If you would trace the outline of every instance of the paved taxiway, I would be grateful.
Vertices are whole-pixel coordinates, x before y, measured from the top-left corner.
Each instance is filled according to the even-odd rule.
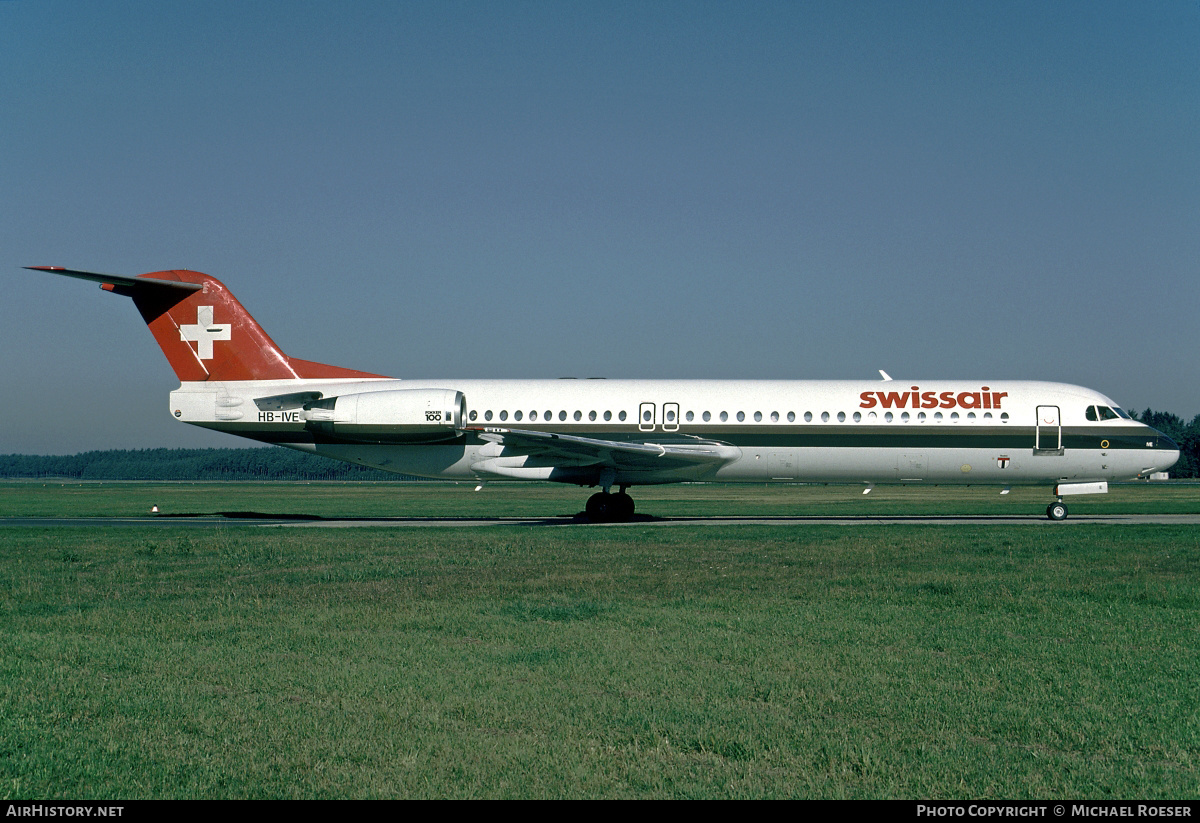
[[[67,528],[137,527],[202,528],[237,526],[312,528],[340,528],[371,527],[378,528],[518,526],[563,527],[586,525],[602,525],[606,527],[655,526],[767,525],[786,526],[831,525],[854,526],[892,524],[925,525],[974,525],[997,526],[1036,525],[1067,527],[1076,524],[1200,525],[1200,514],[1129,514],[1125,515],[1073,515],[1064,521],[1052,521],[1040,515],[920,516],[883,516],[827,517],[820,516],[674,517],[638,516],[626,523],[594,524],[579,516],[474,518],[423,517],[329,519],[312,517],[232,517],[210,516],[180,517],[116,517],[70,518],[18,517],[0,518],[0,527]]]

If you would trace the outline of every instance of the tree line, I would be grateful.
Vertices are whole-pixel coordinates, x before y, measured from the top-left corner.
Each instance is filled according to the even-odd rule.
[[[189,481],[236,480],[389,480],[419,479],[372,469],[302,452],[279,448],[179,449],[158,449],[92,451],[66,456],[26,455],[13,454],[0,455],[0,478],[64,478],[86,480],[180,480]],[[1134,418],[1168,435],[1181,447],[1181,458],[1170,471],[1171,477],[1200,478],[1200,414],[1188,422],[1174,414],[1147,409],[1141,412],[1130,412]]]
[[[89,451],[73,455],[60,456],[0,454],[0,478],[62,478],[86,480],[173,480],[196,481],[247,480],[391,480],[417,479],[295,451],[277,448],[181,449],[157,449]]]

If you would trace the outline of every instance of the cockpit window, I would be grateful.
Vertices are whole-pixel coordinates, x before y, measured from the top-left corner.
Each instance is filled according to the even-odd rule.
[[[1126,419],[1130,419],[1129,415],[1119,408],[1112,408],[1105,406],[1089,406],[1086,411],[1086,419],[1090,421],[1101,421],[1121,418]]]
[[[1122,419],[1132,419],[1130,415],[1122,409],[1118,407],[1113,407],[1113,411]]]

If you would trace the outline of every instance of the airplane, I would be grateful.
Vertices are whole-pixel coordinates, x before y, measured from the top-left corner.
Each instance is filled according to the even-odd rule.
[[[405,380],[288,357],[225,286],[214,277],[188,270],[157,271],[133,277],[41,266],[28,269],[97,282],[106,291],[131,298],[181,382],[169,397],[169,414],[182,422],[378,469],[420,477],[475,481],[479,488],[492,479],[548,481],[600,488],[586,503],[587,518],[597,522],[630,520],[636,510],[629,487],[690,481],[858,483],[869,493],[876,484],[1003,486],[1053,484],[1054,499],[1045,512],[1052,521],[1067,518],[1066,495],[1107,493],[1109,481],[1147,477],[1174,465],[1181,452],[1169,437],[1135,420],[1103,394],[1075,385],[1034,381],[893,380],[881,370],[881,380],[680,380],[530,379]]]

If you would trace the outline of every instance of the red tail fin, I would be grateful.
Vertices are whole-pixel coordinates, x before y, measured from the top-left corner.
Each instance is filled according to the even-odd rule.
[[[225,286],[218,280],[202,273],[185,270],[160,271],[133,277],[116,276],[46,267],[36,269],[100,282],[102,289],[131,297],[181,382],[206,381],[317,378],[371,378],[377,375],[287,357]]]

